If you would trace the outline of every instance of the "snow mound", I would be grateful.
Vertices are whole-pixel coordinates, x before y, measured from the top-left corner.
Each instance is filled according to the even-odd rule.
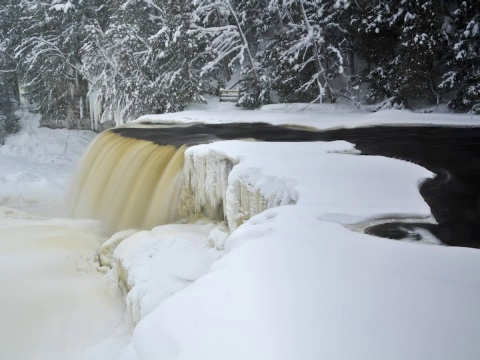
[[[259,359],[265,360],[318,359],[368,359],[373,360],[396,359],[455,359],[476,360],[480,351],[480,344],[473,340],[480,336],[477,314],[480,310],[478,298],[480,264],[478,251],[473,249],[439,247],[390,241],[352,232],[337,224],[317,220],[310,208],[295,205],[271,209],[251,219],[235,231],[227,241],[228,253],[213,265],[210,272],[187,288],[171,297],[139,323],[134,333],[135,347],[140,359],[230,360]]]
[[[216,225],[209,223],[204,225],[198,224],[180,224],[159,226],[149,231],[136,232],[132,230],[117,233],[104,243],[100,251],[102,264],[112,268],[117,272],[119,283],[126,294],[127,313],[132,324],[136,324],[166,299],[177,292],[189,285],[207,272],[211,264],[221,256],[222,252],[210,247],[208,241],[210,232],[216,229]]]
[[[304,206],[311,206],[321,219],[343,223],[352,223],[385,217],[396,218],[426,218],[431,216],[430,209],[418,192],[420,182],[435,175],[429,171],[412,163],[375,156],[358,156],[353,145],[345,141],[302,143],[278,143],[235,141],[223,141],[189,148],[185,154],[183,204],[184,213],[203,213],[212,218],[220,219],[224,216],[231,231],[253,216],[273,207],[298,203]]]

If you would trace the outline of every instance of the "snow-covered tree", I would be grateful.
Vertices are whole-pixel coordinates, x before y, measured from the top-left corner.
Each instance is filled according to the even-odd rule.
[[[22,0],[17,4],[20,15],[19,23],[16,28],[18,36],[21,40],[15,50],[15,57],[18,62],[18,69],[22,76],[22,80],[26,96],[41,114],[46,122],[68,119],[71,126],[76,127],[84,114],[82,109],[87,85],[81,71],[82,60],[79,52],[85,35],[85,26],[97,17],[96,10],[101,6],[94,1],[82,0],[51,0],[46,2],[37,0]]]
[[[440,102],[440,96],[437,86],[438,80],[441,75],[440,68],[442,57],[446,54],[447,35],[443,26],[445,22],[445,15],[439,1],[429,0],[404,0],[401,5],[403,10],[403,24],[400,39],[399,54],[395,61],[396,66],[395,73],[394,93],[398,98],[407,101]]]
[[[459,3],[459,7],[453,12],[453,24],[450,57],[449,65],[450,69],[443,77],[442,87],[448,90],[456,90],[456,96],[450,101],[449,106],[457,111],[480,113],[480,2],[476,0],[465,0]]]
[[[257,55],[259,48],[260,35],[265,31],[267,25],[263,23],[262,13],[265,9],[266,1],[241,0],[237,1],[227,0],[193,0],[195,8],[192,14],[192,22],[190,34],[207,43],[202,70],[202,74],[207,76],[220,72],[228,79],[229,73],[239,69],[243,80],[243,95],[239,101],[239,105],[249,108],[254,108],[269,101],[268,90],[268,81],[257,60]]]
[[[353,40],[353,48],[355,53],[368,64],[363,76],[363,81],[368,84],[368,88],[365,99],[368,103],[377,103],[392,98],[394,94],[394,90],[393,81],[396,67],[395,63],[401,30],[401,26],[403,19],[402,15],[403,11],[398,6],[398,1],[392,0],[385,0],[373,2],[367,1],[360,4],[358,12],[351,22],[351,29]]]
[[[3,0],[0,3],[0,143],[2,143],[6,134],[11,133],[16,133],[19,129],[19,119],[15,113],[18,97],[18,87],[16,73],[16,62],[12,55],[15,44],[14,34],[12,32],[12,28],[16,21],[17,15],[15,11],[15,2]]]
[[[90,106],[97,108],[92,114],[97,122],[114,121],[118,123],[124,123],[126,119],[131,120],[140,108],[138,101],[145,101],[146,95],[141,99],[139,94],[148,84],[147,74],[142,71],[143,60],[148,41],[149,33],[151,27],[148,10],[131,1],[127,1],[120,7],[114,8],[111,19],[105,24],[99,22],[87,25],[87,34],[84,45],[81,50],[83,62],[82,72],[91,80],[89,87]]]
[[[206,51],[210,59],[203,67],[201,72],[205,73],[214,70],[224,62],[228,60],[227,67],[232,68],[238,60],[241,65],[247,67],[252,76],[257,77],[253,49],[253,45],[246,36],[245,29],[245,19],[236,10],[236,4],[229,0],[193,0],[195,8],[192,14],[193,19],[191,33],[200,39],[204,39],[208,44]]]
[[[115,10],[107,26],[96,24],[89,26],[87,39],[82,49],[82,57],[84,64],[82,70],[91,81],[90,88],[91,97],[102,109],[99,121],[111,120],[119,124],[129,121],[142,114],[177,111],[182,109],[191,101],[203,101],[201,94],[204,87],[201,80],[198,62],[202,48],[202,41],[196,41],[189,32],[191,1],[176,1],[130,0]]]
[[[8,85],[10,84],[0,81],[0,97],[2,100],[0,103],[0,143],[3,143],[3,140],[6,135],[18,132],[20,128],[19,117],[15,113],[15,103]]]
[[[145,113],[179,111],[192,101],[204,101],[202,95],[226,84],[233,75],[241,79],[242,95],[238,104],[246,108],[255,108],[270,101],[270,90],[276,90],[281,101],[334,102],[340,96],[356,101],[359,79],[366,92],[366,101],[410,104],[440,101],[444,97],[453,97],[449,104],[454,110],[479,112],[479,5],[479,1],[470,0],[203,0],[0,0],[0,69],[4,90],[11,94],[2,101],[17,101],[19,76],[28,98],[45,119],[70,119],[70,126],[89,124],[88,109],[94,121],[115,121],[118,125]]]
[[[333,103],[341,93],[333,83],[345,75],[345,69],[348,60],[345,53],[346,39],[346,31],[340,20],[342,12],[350,7],[350,1],[317,0],[313,1],[299,0],[271,0],[269,7],[272,13],[276,12],[283,25],[267,48],[264,55],[265,63],[269,63],[272,68],[272,78],[276,88],[285,100],[296,99],[322,102],[325,98]]]

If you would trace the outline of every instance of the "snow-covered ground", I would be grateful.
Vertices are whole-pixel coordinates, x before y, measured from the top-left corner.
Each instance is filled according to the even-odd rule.
[[[88,145],[95,136],[94,132],[73,130],[38,128],[40,116],[25,112],[21,114],[21,131],[14,136],[7,137],[5,145],[0,146],[0,206],[6,206],[21,209],[27,209],[31,213],[42,215],[51,215],[62,216],[66,215],[64,204],[64,192],[70,182],[75,163],[80,159]]]
[[[332,129],[366,127],[379,125],[396,126],[415,126],[422,125],[445,126],[457,126],[480,127],[480,116],[450,113],[441,108],[442,112],[424,113],[413,112],[405,110],[383,110],[375,112],[361,111],[345,104],[305,104],[301,103],[287,104],[275,104],[263,106],[260,110],[241,110],[231,103],[220,102],[215,98],[209,98],[209,104],[192,104],[186,110],[181,112],[157,115],[146,115],[139,118],[135,122],[186,123],[192,123],[196,122],[217,124],[221,123],[238,122],[246,123],[259,122],[269,123],[275,125],[283,125],[306,126],[314,129],[327,130]]]
[[[181,292],[171,297],[142,321],[135,330],[135,346],[141,359],[361,359],[479,359],[480,346],[476,340],[480,334],[478,314],[480,310],[479,253],[475,250],[394,242],[351,232],[337,224],[318,220],[308,209],[294,205],[269,210],[253,218],[230,236],[227,245],[227,254],[213,265],[209,273]]]
[[[197,206],[223,204],[228,224],[205,223],[168,225],[141,232],[127,230],[105,239],[100,224],[87,220],[41,219],[3,207],[0,212],[0,280],[4,290],[0,296],[0,313],[1,358],[122,359],[427,359],[480,359],[480,253],[476,250],[390,241],[350,231],[342,225],[385,217],[430,217],[430,211],[418,192],[419,183],[434,174],[414,164],[375,156],[359,156],[348,142],[301,144],[226,141],[187,149],[185,170],[189,175],[192,200]],[[62,201],[75,165],[94,133],[36,128],[34,118],[25,115],[24,129],[0,148],[0,193],[1,205],[49,216],[62,214]],[[320,127],[361,126],[383,123],[396,123],[480,126],[480,117],[445,114],[415,114],[405,111],[386,111],[373,114],[341,111],[304,105],[295,110],[269,108],[251,113],[235,109],[229,104],[219,104],[206,111],[198,105],[183,113],[155,116],[155,121],[272,122]],[[116,278],[127,293],[125,301],[115,285]],[[127,321],[134,325],[132,345]],[[234,166],[225,173],[226,160]],[[227,226],[233,231],[227,239]],[[271,205],[284,205],[265,210]]]

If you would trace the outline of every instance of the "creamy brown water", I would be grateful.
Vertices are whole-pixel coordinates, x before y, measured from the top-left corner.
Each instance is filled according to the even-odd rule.
[[[149,141],[126,138],[111,132],[105,132],[98,137],[90,147],[77,172],[76,178],[72,188],[70,199],[71,204],[70,208],[71,216],[79,218],[91,218],[101,220],[113,231],[131,228],[147,229],[159,225],[175,222],[178,218],[178,198],[184,159],[183,154],[187,146],[176,147],[171,145],[160,146]]]

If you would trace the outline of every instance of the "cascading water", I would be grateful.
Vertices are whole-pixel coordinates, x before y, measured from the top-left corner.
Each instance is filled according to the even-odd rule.
[[[73,217],[82,218],[92,218],[101,220],[113,231],[130,228],[147,229],[159,225],[175,222],[178,218],[178,199],[182,182],[182,171],[184,160],[183,156],[186,146],[158,145],[153,142],[129,138],[108,131],[101,134],[90,147],[78,170],[75,182],[72,187],[70,212]]]

